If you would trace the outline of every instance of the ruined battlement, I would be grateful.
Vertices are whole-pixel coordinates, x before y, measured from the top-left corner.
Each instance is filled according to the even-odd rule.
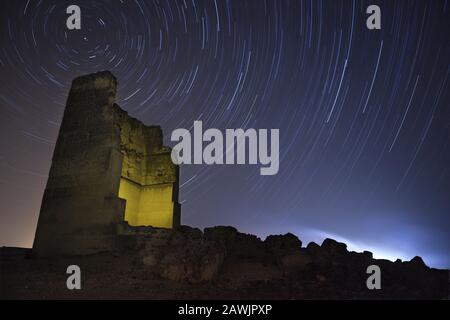
[[[180,225],[180,206],[178,202],[178,167],[172,163],[170,156],[171,149],[163,146],[163,134],[160,126],[146,126],[138,120],[131,117],[115,103],[117,88],[117,80],[109,71],[78,77],[72,83],[53,156],[50,172],[43,198],[33,249],[33,253],[38,256],[84,254],[114,250],[119,229],[118,225],[125,222],[132,226],[149,226],[167,228],[174,228]]]

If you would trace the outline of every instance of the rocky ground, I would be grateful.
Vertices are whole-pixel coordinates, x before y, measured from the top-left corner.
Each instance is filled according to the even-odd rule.
[[[374,260],[370,252],[357,253],[348,251],[345,244],[327,238],[321,245],[310,243],[305,248],[297,237],[291,234],[270,236],[263,241],[255,236],[241,233],[232,227],[217,227],[200,230],[184,226],[175,231],[155,228],[128,228],[117,240],[118,251],[111,253],[103,253],[87,256],[66,257],[47,259],[34,259],[29,249],[0,248],[0,298],[7,299],[133,299],[342,299],[449,299],[449,271],[428,268],[419,256],[407,262],[398,261]],[[66,289],[66,267],[74,264],[81,267],[82,290],[71,290]],[[366,272],[367,267],[374,264],[381,268],[381,290],[367,290],[366,281],[369,276]]]

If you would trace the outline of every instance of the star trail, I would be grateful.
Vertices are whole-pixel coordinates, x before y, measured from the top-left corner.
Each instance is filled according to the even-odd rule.
[[[162,125],[167,145],[172,145],[169,133],[178,128],[191,128],[195,120],[202,120],[204,128],[280,128],[280,164],[277,176],[260,176],[258,167],[243,165],[227,166],[185,165],[181,167],[180,200],[182,207],[182,223],[194,226],[233,225],[242,231],[265,235],[292,232],[305,242],[322,240],[328,236],[344,241],[354,250],[372,250],[376,257],[409,259],[416,255],[422,256],[428,265],[450,268],[450,17],[448,1],[255,0],[85,1],[5,0],[1,2],[0,95],[0,192],[0,245],[31,247],[52,155],[71,82],[77,76],[103,70],[112,71],[119,81],[117,104],[146,124]],[[66,9],[71,3],[81,7],[81,30],[68,30]],[[366,9],[371,3],[381,7],[381,30],[368,30]]]

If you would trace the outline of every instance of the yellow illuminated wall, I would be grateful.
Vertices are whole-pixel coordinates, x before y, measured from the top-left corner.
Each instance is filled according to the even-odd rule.
[[[119,197],[126,200],[125,215],[125,221],[127,221],[130,226],[150,226],[168,228],[173,228],[173,214],[174,210],[173,195],[173,184],[169,183],[156,185],[144,186],[122,177],[120,182]]]
[[[178,198],[178,167],[171,161],[171,149],[162,145],[162,129],[157,126],[146,126],[137,120],[129,117],[126,113],[117,113],[117,122],[120,129],[120,150],[123,156],[118,197],[126,200],[125,207],[125,221],[132,226],[149,226],[169,228],[178,227],[180,221]]]

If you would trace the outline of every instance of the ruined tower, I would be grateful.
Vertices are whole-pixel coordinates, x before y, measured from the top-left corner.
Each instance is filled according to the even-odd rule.
[[[124,226],[150,226],[168,228],[174,228],[180,225],[180,206],[178,202],[178,167],[171,162],[170,148],[162,146],[162,129],[158,126],[146,126],[139,121],[131,117],[115,103],[117,81],[110,72],[105,71],[76,78],[72,84],[54,152],[50,171],[42,202],[33,248],[33,253],[38,256],[84,254],[114,250],[117,238]]]

